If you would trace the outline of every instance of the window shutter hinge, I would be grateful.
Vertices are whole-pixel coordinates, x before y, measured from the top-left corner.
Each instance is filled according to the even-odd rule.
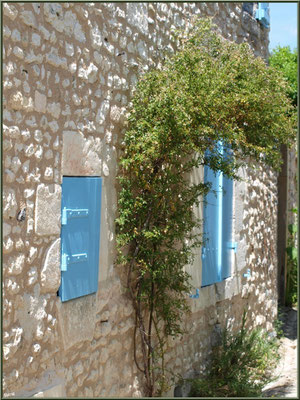
[[[85,253],[69,255],[65,253],[63,253],[62,256],[61,271],[67,271],[67,266],[70,264],[72,264],[87,261],[88,258],[87,253]]]
[[[66,225],[69,219],[78,218],[83,218],[88,216],[89,214],[89,210],[87,209],[67,209],[65,206],[62,211],[62,218],[61,223],[62,225]]]
[[[252,277],[251,276],[251,270],[249,269],[247,269],[247,273],[245,273],[244,272],[243,277],[248,278]]]
[[[189,297],[192,298],[197,298],[195,299],[199,298],[199,290],[200,289],[196,288],[196,294],[193,295],[192,293]]]

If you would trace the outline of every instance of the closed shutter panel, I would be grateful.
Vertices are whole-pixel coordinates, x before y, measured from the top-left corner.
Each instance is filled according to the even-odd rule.
[[[259,20],[264,27],[268,29],[270,26],[270,16],[269,3],[267,2],[263,2],[265,3],[259,3],[258,6],[255,17]]]
[[[233,180],[223,176],[223,205],[222,228],[222,239],[223,243],[222,248],[222,280],[229,277],[231,274],[231,266],[233,262],[233,251],[234,247],[233,238]]]
[[[72,299],[96,292],[98,288],[99,253],[100,233],[101,201],[101,187],[102,179],[97,177],[63,177],[62,190],[62,216],[61,239],[61,285],[59,291],[59,295],[62,301],[66,301]]]
[[[233,180],[223,176],[223,189],[222,208],[223,212],[222,219],[222,280],[231,276],[231,267],[233,263],[233,252],[236,248],[236,244],[232,241],[234,240],[233,235]],[[224,156],[228,158],[232,156],[232,152],[229,147],[224,147]]]
[[[216,173],[205,165],[204,172],[204,183],[211,182],[212,184],[211,189],[205,199],[203,215],[204,219],[204,223],[203,230],[205,242],[202,251],[202,287],[221,281],[222,249],[222,232],[219,228],[222,215],[222,184],[223,174],[219,172]]]

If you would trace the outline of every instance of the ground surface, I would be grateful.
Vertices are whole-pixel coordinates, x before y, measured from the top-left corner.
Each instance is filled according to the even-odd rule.
[[[272,397],[277,398],[281,397],[286,398],[297,398],[297,345],[297,310],[292,308],[284,307],[281,310],[282,314],[281,318],[283,322],[283,336],[281,339],[281,349],[280,347],[281,359],[279,364],[274,374],[279,377],[273,382],[266,386],[263,392],[263,397]]]

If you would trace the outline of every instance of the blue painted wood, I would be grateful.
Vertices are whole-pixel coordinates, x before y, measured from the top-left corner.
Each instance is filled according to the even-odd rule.
[[[212,187],[205,199],[203,218],[204,217],[203,233],[206,241],[202,249],[202,287],[216,283],[228,278],[231,274],[231,268],[233,261],[233,254],[235,250],[235,243],[233,243],[233,180],[226,177],[220,172],[215,173],[209,167],[204,166],[204,183],[212,182]],[[226,156],[231,157],[231,153],[230,149],[224,147],[221,142],[218,142],[219,151]]]
[[[222,275],[221,273],[222,280],[231,276],[231,266],[233,262],[234,247],[233,238],[233,180],[226,177],[224,177],[223,182],[223,205],[222,228],[223,249],[222,254]]]
[[[267,2],[263,2],[265,3],[260,3],[258,4],[258,8],[256,11],[256,16],[255,14],[256,19],[258,19],[264,27],[268,29],[270,26],[270,16],[269,3]]]
[[[63,217],[61,231],[61,259],[62,263],[61,284],[59,291],[59,295],[63,302],[92,293],[96,292],[98,288],[99,252],[100,236],[101,198],[102,178],[96,177],[63,177],[62,190],[62,213]]]
[[[222,226],[222,240],[223,244],[222,249],[222,271],[221,276],[222,280],[228,278],[231,274],[231,267],[233,263],[233,257],[235,249],[235,245],[233,235],[233,180],[228,178],[224,176],[223,181],[223,196],[222,201],[223,205]],[[232,157],[232,152],[229,147],[224,148],[224,156],[228,158]]]
[[[220,172],[215,172],[207,166],[204,167],[204,183],[211,183],[211,191],[205,196],[204,203],[203,217],[204,219],[203,231],[205,243],[202,249],[202,287],[205,286],[210,285],[221,280],[222,254],[222,235],[221,222],[220,220],[222,216],[222,186],[223,174]],[[218,146],[222,146],[219,142]]]

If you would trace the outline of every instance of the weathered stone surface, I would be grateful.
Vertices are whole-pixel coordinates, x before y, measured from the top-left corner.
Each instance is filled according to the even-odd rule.
[[[147,5],[144,3],[138,3],[136,4],[132,3],[128,3],[127,6],[127,15],[128,23],[140,30],[141,33],[146,35],[148,32],[148,16]]]
[[[95,294],[89,294],[91,295],[80,297],[68,302],[63,303],[57,302],[56,304],[58,317],[61,328],[63,344],[63,348],[66,350],[79,343],[87,341],[92,342],[96,316],[96,307]],[[79,325],[81,329],[78,329]]]
[[[16,110],[22,110],[26,112],[29,112],[33,110],[33,101],[31,97],[25,97],[21,92],[17,92],[11,96],[8,103],[11,109]]]
[[[126,109],[123,106],[122,108],[115,106],[111,107],[110,116],[113,122],[114,121],[119,123],[123,123],[124,121],[124,117]]]
[[[73,131],[63,131],[63,144],[62,167],[63,175],[93,176],[101,174],[102,161],[100,157],[101,145],[101,140],[98,138],[89,137],[87,140],[82,133]]]
[[[37,28],[37,24],[36,19],[34,15],[31,11],[23,11],[22,13],[21,11],[20,17],[21,21],[26,25],[30,27]]]
[[[18,348],[18,346],[22,338],[23,330],[23,329],[19,327],[20,328],[13,328],[11,332],[12,332],[11,336],[13,340],[13,341],[5,345],[4,346],[3,350],[4,354],[4,359],[6,360],[12,356],[14,355]]]
[[[106,100],[104,100],[101,105],[97,113],[96,120],[96,122],[100,125],[102,125],[105,121],[105,119],[108,113],[109,109],[109,102]]]
[[[53,386],[52,384],[51,387],[45,390],[36,393],[31,397],[36,398],[62,398],[66,396],[65,388],[63,384],[56,384]]]
[[[25,255],[23,254],[18,255],[18,256],[10,258],[8,264],[8,274],[11,275],[18,275],[23,271],[25,260]]]
[[[46,55],[46,62],[47,62],[51,65],[57,68],[62,67],[60,68],[66,69],[68,68],[67,61],[67,59],[63,57],[58,56],[57,52],[53,51],[54,52],[48,53]]]
[[[4,222],[3,225],[3,237],[5,237],[10,234],[11,230],[11,225]]]
[[[16,46],[15,46],[13,50],[14,55],[18,58],[21,59],[25,58],[24,57],[24,52],[20,47]]]
[[[4,135],[12,139],[18,139],[20,135],[20,130],[18,126],[9,126],[3,125],[3,131]]]
[[[40,64],[42,63],[44,58],[42,54],[35,54],[33,50],[31,48],[30,51],[26,54],[25,58],[25,62],[28,64],[32,64],[35,63]],[[37,88],[39,88],[38,85]]]
[[[92,47],[97,50],[101,50],[101,48],[103,44],[103,38],[101,33],[98,27],[98,25],[93,26],[90,31],[90,35],[92,42]]]
[[[15,181],[15,175],[11,170],[7,169],[4,172],[5,180],[7,183],[11,183]]]
[[[51,293],[51,292],[55,293],[59,288],[61,280],[60,261],[60,243],[62,242],[58,238],[50,247],[47,252],[43,267],[41,271],[41,291],[47,293]]]
[[[98,79],[98,68],[92,63],[90,63],[89,66],[83,66],[78,69],[78,77],[83,79],[89,82],[90,83],[95,83]]]
[[[8,17],[13,21],[14,21],[18,14],[16,7],[11,4],[5,3],[3,3],[3,11],[4,15]]]
[[[5,188],[3,190],[3,216],[6,218],[12,218],[16,217],[17,212],[18,208],[15,191],[13,189]]]
[[[76,14],[71,11],[67,11],[64,13],[60,4],[56,3],[45,3],[44,8],[45,19],[59,32],[63,32],[69,37],[74,35],[74,38],[80,42],[84,42],[86,38],[83,30],[82,29],[81,25],[78,20]]]
[[[41,36],[39,34],[35,33],[33,33],[32,36],[32,44],[37,47],[39,47],[41,43]]]
[[[6,238],[8,239],[4,239],[3,244],[3,253],[6,254],[7,254],[12,252],[14,243],[12,239],[11,238],[11,237]]]
[[[45,95],[37,91],[35,91],[35,110],[38,112],[46,113],[46,109],[47,99]]]
[[[56,184],[52,185],[39,184],[37,188],[36,202],[35,211],[35,230],[36,234],[40,236],[47,235],[60,235],[61,192],[61,186]]]
[[[55,119],[58,119],[59,117],[61,112],[61,108],[59,103],[49,103],[47,107],[47,112],[51,114]]]

